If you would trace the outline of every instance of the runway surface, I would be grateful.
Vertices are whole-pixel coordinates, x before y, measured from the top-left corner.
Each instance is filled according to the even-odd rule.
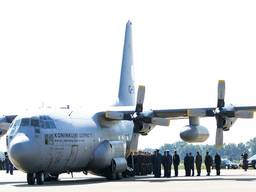
[[[81,173],[74,173],[74,178],[71,178],[71,175],[65,174],[61,175],[59,181],[55,182],[47,182],[41,186],[36,185],[32,186],[27,185],[26,180],[26,174],[16,170],[13,175],[6,174],[4,171],[0,171],[0,191],[6,192],[11,191],[13,192],[18,191],[28,191],[39,192],[44,191],[50,192],[54,191],[59,192],[74,192],[78,191],[101,192],[101,191],[108,192],[118,191],[125,192],[145,191],[148,192],[168,192],[172,191],[179,192],[214,192],[218,191],[231,192],[256,192],[256,170],[249,170],[246,172],[240,169],[238,170],[221,170],[221,176],[215,176],[215,170],[212,171],[212,176],[208,177],[205,176],[205,170],[202,171],[203,176],[197,177],[198,176],[190,177],[184,177],[184,170],[180,170],[180,177],[162,178],[153,178],[153,176],[141,176],[133,178],[126,178],[119,181],[109,181],[104,178],[91,175],[86,176]]]

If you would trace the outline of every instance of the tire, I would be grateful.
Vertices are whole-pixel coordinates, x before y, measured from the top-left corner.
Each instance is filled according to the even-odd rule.
[[[253,165],[253,168],[256,169],[256,161]]]
[[[27,183],[30,185],[34,185],[35,183],[35,174],[33,173],[27,173]]]
[[[44,173],[42,172],[40,172],[36,174],[36,178],[38,186],[39,185],[43,185],[44,183]]]

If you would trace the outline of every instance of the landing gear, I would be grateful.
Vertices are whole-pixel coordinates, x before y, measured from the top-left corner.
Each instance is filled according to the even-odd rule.
[[[44,183],[44,174],[43,172],[40,172],[36,173],[27,173],[27,183],[30,185],[34,185],[35,183],[35,179],[38,185],[43,185]]]
[[[30,185],[34,185],[35,183],[35,179],[36,175],[33,173],[28,173],[27,176],[27,183]]]
[[[36,178],[38,186],[39,185],[43,185],[44,183],[44,173],[43,172],[39,172],[37,173],[36,174]]]

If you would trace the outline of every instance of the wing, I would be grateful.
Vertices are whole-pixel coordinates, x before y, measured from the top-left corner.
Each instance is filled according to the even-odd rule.
[[[199,126],[199,118],[204,117],[215,117],[217,126],[216,135],[216,146],[219,147],[223,145],[223,130],[229,130],[229,129],[237,118],[253,118],[256,111],[256,106],[240,106],[236,107],[232,105],[226,105],[224,100],[225,94],[225,82],[221,79],[218,84],[218,90],[217,107],[195,108],[171,109],[165,109],[155,110],[143,111],[143,106],[145,91],[145,86],[139,86],[137,96],[137,100],[136,107],[134,111],[130,110],[110,111],[105,112],[105,117],[110,120],[126,120],[134,122],[134,132],[143,134],[144,135],[148,133],[152,128],[146,129],[144,125],[150,124],[154,125],[169,126],[170,120],[181,119],[189,119],[190,126]]]

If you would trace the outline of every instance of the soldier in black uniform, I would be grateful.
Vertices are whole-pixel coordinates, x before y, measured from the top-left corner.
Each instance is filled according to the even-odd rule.
[[[190,176],[190,172],[189,161],[189,156],[187,152],[184,158],[184,162],[185,176]]]
[[[208,151],[206,152],[205,161],[204,160],[207,172],[207,176],[210,176],[211,168],[213,161],[212,157],[210,156]]]
[[[159,178],[160,176],[161,178],[161,170],[162,156],[159,152],[158,148],[156,151],[155,165],[156,167],[155,173],[155,177]]]
[[[174,151],[173,159],[173,163],[175,172],[175,177],[179,176],[178,175],[178,167],[180,163],[180,158],[176,151]]]
[[[199,153],[198,151],[195,159],[195,161],[197,172],[197,176],[200,176],[201,175],[201,171],[202,157]]]
[[[189,174],[190,176],[194,176],[194,157],[191,152],[190,154],[189,152]]]
[[[155,150],[151,158],[152,159],[153,173],[156,178],[156,152]]]
[[[167,151],[164,151],[164,154],[162,158],[162,162],[164,170],[164,177],[167,177],[167,171],[168,173],[167,166]]]
[[[12,176],[13,174],[13,167],[14,169],[13,165],[9,159],[7,152],[3,153],[5,154],[5,163],[6,173],[9,173],[9,171]]]
[[[249,154],[245,153],[243,155],[243,167],[244,171],[247,171],[248,167],[248,155]]]
[[[171,169],[172,161],[172,157],[169,152],[168,150],[164,152],[163,160],[162,163],[163,161],[164,173],[164,177],[168,177],[167,178],[171,177]]]
[[[219,154],[217,152],[214,159],[215,164],[216,174],[218,177],[220,175],[221,163],[221,158]]]
[[[167,151],[167,177],[171,177],[171,171],[172,161],[172,157],[169,151]]]

